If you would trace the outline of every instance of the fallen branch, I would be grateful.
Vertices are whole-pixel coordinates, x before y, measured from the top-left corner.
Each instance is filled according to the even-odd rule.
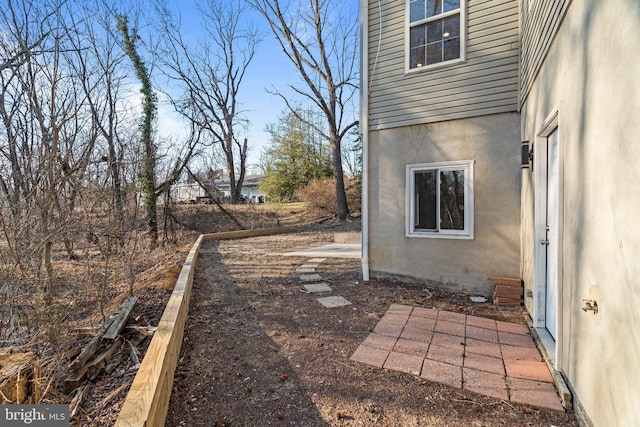
[[[77,414],[81,406],[87,399],[92,389],[92,385],[89,385],[79,388],[76,394],[69,405],[70,409],[70,418],[73,419]]]
[[[125,344],[130,358],[134,364],[135,365],[139,365],[140,361],[135,346],[128,340],[127,339]]]
[[[126,332],[136,332],[142,334],[146,336],[153,336],[156,331],[157,331],[157,327],[151,326],[141,326],[129,325],[131,326],[126,326],[124,330]]]
[[[93,412],[96,413],[101,409],[108,403],[117,395],[127,387],[131,384],[125,383],[120,386],[111,392],[97,404],[95,406],[93,409]]]
[[[468,399],[464,398],[462,399],[452,399],[453,401],[466,403],[470,403],[477,404],[477,402],[471,399]]]
[[[35,364],[33,372],[32,385],[33,397],[33,401],[35,404],[39,404],[41,399],[42,371],[41,359],[37,359]]]
[[[338,363],[347,367],[355,371],[359,371],[356,368],[345,363],[335,359],[330,358],[328,359],[334,362]]]
[[[147,336],[153,336],[157,330],[157,326],[146,326],[132,325],[128,325],[124,327],[122,332],[125,334],[131,332],[138,332],[143,334]],[[100,328],[98,327],[80,327],[75,329],[78,333],[83,334],[93,335],[99,332]]]

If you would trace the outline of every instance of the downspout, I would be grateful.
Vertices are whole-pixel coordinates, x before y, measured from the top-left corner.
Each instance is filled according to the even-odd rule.
[[[369,197],[368,156],[369,127],[368,114],[368,92],[369,88],[368,63],[368,0],[360,0],[360,41],[361,45],[360,52],[360,127],[362,147],[362,191],[361,216],[362,252],[361,256],[363,281],[369,281],[369,229],[368,206]]]

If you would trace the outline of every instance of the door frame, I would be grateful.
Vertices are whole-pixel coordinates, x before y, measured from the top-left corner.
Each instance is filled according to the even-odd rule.
[[[551,358],[555,369],[562,367],[561,352],[563,337],[563,290],[562,275],[563,207],[563,147],[559,124],[559,109],[557,105],[545,119],[537,131],[534,143],[534,250],[534,285],[533,324],[540,336],[543,344]],[[554,340],[546,329],[546,247],[540,243],[546,239],[547,209],[547,168],[548,156],[547,152],[548,138],[554,131],[558,131],[558,160],[559,164],[558,179],[558,239],[557,246],[558,250],[557,259],[557,300],[556,339]]]

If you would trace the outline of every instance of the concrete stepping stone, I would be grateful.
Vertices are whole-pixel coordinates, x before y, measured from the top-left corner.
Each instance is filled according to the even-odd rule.
[[[296,273],[301,274],[306,274],[315,273],[316,271],[316,267],[309,267],[304,265],[300,267],[299,266],[296,270]]]
[[[332,308],[344,306],[353,304],[341,296],[329,296],[331,297],[318,298],[317,300],[326,308]]]
[[[321,263],[315,262],[306,262],[300,267],[310,267],[317,268],[320,264]]]
[[[322,281],[322,276],[318,274],[306,274],[308,275],[303,275],[299,276],[301,282],[318,282]]]
[[[318,264],[318,265],[323,262],[327,260],[327,258],[311,258],[313,259],[309,259],[305,264],[311,263]]]
[[[323,282],[319,283],[304,285],[305,290],[310,293],[312,293],[331,292],[333,290],[327,283]]]

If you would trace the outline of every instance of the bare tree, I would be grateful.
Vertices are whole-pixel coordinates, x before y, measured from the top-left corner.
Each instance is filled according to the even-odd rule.
[[[125,90],[131,85],[131,67],[120,44],[122,37],[115,26],[114,14],[109,9],[109,0],[96,0],[90,3],[71,0],[9,0],[0,7],[0,173],[0,315],[0,342],[9,336],[17,341],[41,330],[36,323],[46,318],[55,327],[49,308],[62,293],[53,291],[60,282],[55,251],[65,248],[73,263],[64,263],[63,268],[80,265],[75,261],[81,257],[88,273],[87,292],[94,283],[101,283],[100,302],[104,303],[111,295],[104,286],[113,282],[120,261],[127,267],[131,290],[136,269],[133,264],[134,256],[140,257],[135,228],[124,229],[123,225],[136,224],[137,198],[126,196],[129,189],[134,190],[139,162],[131,159],[140,154],[140,130],[133,119],[141,110],[131,103]],[[159,160],[158,175],[167,179],[152,188],[154,196],[166,190],[182,171],[198,143],[198,132],[193,132],[186,144],[179,144],[181,152],[176,156],[163,158],[161,137]],[[98,259],[104,261],[102,273],[95,274]],[[130,231],[122,240],[120,231]]]
[[[142,165],[138,178],[142,193],[143,203],[146,214],[147,227],[151,235],[153,245],[157,242],[158,234],[157,203],[158,199],[163,193],[168,192],[172,184],[176,182],[194,155],[201,142],[202,130],[191,123],[191,131],[184,144],[181,152],[175,154],[173,159],[169,162],[165,180],[161,182],[157,179],[157,170],[159,163],[158,145],[154,139],[154,132],[157,107],[157,96],[152,84],[151,74],[139,52],[136,43],[139,39],[136,30],[129,30],[127,16],[117,15],[118,27],[122,35],[124,50],[132,62],[136,75],[142,86],[140,91],[143,97],[142,108],[142,119],[140,125],[140,138],[143,152]]]
[[[342,150],[343,148],[343,163],[346,169],[345,174],[351,179],[358,181],[361,179],[362,171],[362,144],[358,127],[351,128],[351,130],[343,141]]]
[[[157,242],[158,235],[157,202],[158,196],[156,192],[156,172],[157,152],[156,145],[153,139],[153,133],[157,108],[157,98],[151,82],[151,75],[135,44],[138,39],[137,32],[129,30],[127,17],[120,15],[116,17],[118,23],[118,27],[122,34],[125,52],[132,62],[136,75],[142,86],[140,90],[143,97],[142,106],[142,116],[140,125],[141,137],[141,142],[143,149],[143,163],[139,178],[146,218],[147,228],[150,233],[153,245]]]
[[[81,10],[78,6],[79,22],[73,25],[81,31],[69,34],[70,45],[74,52],[81,52],[75,61],[69,61],[86,98],[86,103],[92,120],[91,125],[104,144],[98,146],[97,150],[105,150],[101,153],[92,152],[94,162],[106,162],[111,189],[111,206],[115,215],[114,225],[118,228],[117,233],[121,234],[125,223],[124,206],[125,194],[123,174],[123,164],[125,152],[122,136],[125,130],[133,127],[127,121],[128,112],[122,104],[122,90],[126,82],[127,71],[124,65],[126,55],[118,45],[118,37],[113,31],[113,16],[108,5],[99,1],[95,3],[87,2]],[[76,21],[76,17],[70,13],[70,19]]]
[[[2,191],[10,203],[3,212],[3,224],[9,216],[12,226],[5,228],[5,239],[13,242],[13,257],[26,276],[30,275],[22,261],[29,258],[36,261],[31,270],[35,272],[35,281],[45,290],[49,289],[53,279],[52,251],[54,243],[62,237],[71,255],[72,246],[66,237],[74,205],[74,177],[82,173],[92,149],[90,132],[85,132],[84,97],[75,84],[74,76],[68,73],[71,54],[65,45],[69,28],[60,5],[50,7],[26,0],[9,3],[2,13],[3,26],[6,30],[3,46],[5,52],[18,51],[24,55],[7,55],[14,63],[2,71],[1,106],[0,111],[6,136],[2,150],[11,180],[2,180]],[[44,281],[41,276],[41,267],[45,272]]]
[[[43,51],[48,32],[45,26],[46,18],[38,27],[33,19],[29,20],[26,11],[31,10],[32,16],[36,14],[33,10],[34,4],[30,1],[10,1],[0,9],[0,24],[3,29],[3,35],[0,39],[0,114],[2,121],[2,128],[0,132],[0,151],[2,155],[0,166],[0,216],[3,234],[12,260],[19,268],[22,275],[29,275],[26,257],[29,250],[21,242],[31,242],[32,226],[24,227],[28,221],[34,224],[31,218],[27,219],[30,213],[25,200],[32,192],[29,182],[32,164],[27,154],[35,148],[24,132],[30,123],[29,104],[24,86],[20,84],[19,75],[28,59]]]
[[[223,150],[230,183],[230,196],[232,204],[240,201],[242,183],[245,176],[248,141],[238,137],[239,130],[246,123],[239,105],[239,94],[245,73],[255,54],[260,38],[256,31],[244,18],[247,9],[239,2],[229,2],[225,0],[207,0],[199,9],[206,39],[193,44],[185,40],[179,22],[166,7],[158,6],[161,26],[160,31],[165,40],[159,59],[168,77],[177,84],[181,91],[179,95],[166,92],[177,112],[202,131],[204,138],[211,144],[219,146]]]
[[[284,52],[297,69],[302,80],[300,85],[290,85],[293,91],[312,103],[325,115],[326,127],[320,128],[313,123],[308,122],[329,141],[332,151],[332,163],[334,171],[338,212],[338,220],[346,220],[349,216],[343,176],[341,142],[349,130],[358,124],[357,120],[350,120],[350,105],[357,91],[358,26],[357,15],[353,13],[347,13],[348,4],[339,0],[308,0],[296,10],[288,10],[293,2],[282,8],[278,0],[250,0],[251,4],[265,17]],[[285,101],[291,112],[297,115],[304,122],[305,118],[296,113],[296,107],[282,92],[275,92]]]

